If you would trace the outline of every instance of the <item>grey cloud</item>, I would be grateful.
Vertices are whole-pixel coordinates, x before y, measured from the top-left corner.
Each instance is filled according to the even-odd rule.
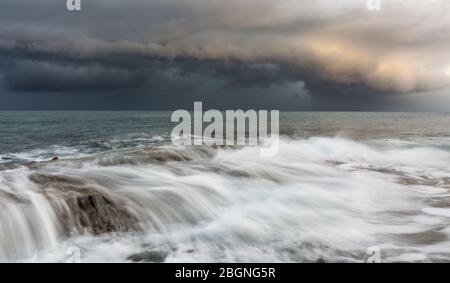
[[[142,74],[123,69],[106,68],[99,66],[93,66],[87,67],[81,66],[61,65],[57,65],[46,63],[27,62],[17,63],[11,70],[9,70],[3,79],[5,87],[10,90],[17,91],[31,91],[35,92],[46,91],[71,91],[94,90],[117,89],[128,89],[142,86],[143,79]]]
[[[450,44],[450,2],[445,0],[384,1],[382,12],[368,12],[363,0],[330,1],[326,0],[285,1],[271,0],[132,0],[128,1],[110,0],[83,1],[83,11],[79,13],[66,12],[64,0],[42,0],[38,3],[30,0],[5,0],[0,3],[0,64],[4,74],[3,85],[8,91],[56,91],[75,92],[79,91],[145,89],[152,92],[164,90],[179,94],[187,90],[202,92],[222,92],[229,88],[240,89],[268,88],[303,82],[311,95],[326,102],[360,100],[364,105],[392,94],[421,92],[448,88],[450,77],[444,72],[450,68],[450,56],[447,49]]]

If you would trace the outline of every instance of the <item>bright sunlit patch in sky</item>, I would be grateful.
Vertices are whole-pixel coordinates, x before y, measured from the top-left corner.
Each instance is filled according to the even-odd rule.
[[[444,71],[447,76],[450,76],[450,66],[446,68],[445,71]]]

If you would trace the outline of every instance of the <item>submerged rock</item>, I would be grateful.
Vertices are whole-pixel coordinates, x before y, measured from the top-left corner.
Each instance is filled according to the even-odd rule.
[[[64,233],[68,235],[75,230],[81,234],[86,231],[95,235],[113,232],[125,232],[138,229],[137,219],[133,216],[121,205],[120,201],[109,194],[105,194],[105,189],[92,184],[88,184],[81,179],[65,176],[34,174],[30,176],[30,180],[39,185],[42,190],[44,195],[49,201],[55,211],[61,227]]]
[[[145,252],[134,254],[128,257],[127,259],[133,262],[143,262],[160,263],[164,262],[168,255],[166,253],[158,251],[145,251]]]

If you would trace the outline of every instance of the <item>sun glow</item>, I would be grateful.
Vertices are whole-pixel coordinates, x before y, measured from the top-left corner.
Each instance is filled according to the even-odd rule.
[[[450,77],[450,66],[448,67],[444,70],[444,72],[445,74]]]

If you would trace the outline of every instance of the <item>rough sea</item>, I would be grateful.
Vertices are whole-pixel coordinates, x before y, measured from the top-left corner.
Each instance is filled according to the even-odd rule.
[[[176,147],[171,144],[170,134],[174,124],[170,123],[171,112],[0,112],[0,262],[66,262],[76,253],[82,262],[361,262],[368,260],[367,248],[379,247],[382,262],[450,262],[450,114],[432,113],[372,113],[282,112],[280,116],[280,152],[275,157],[262,157],[257,146],[229,147],[188,146]]]

